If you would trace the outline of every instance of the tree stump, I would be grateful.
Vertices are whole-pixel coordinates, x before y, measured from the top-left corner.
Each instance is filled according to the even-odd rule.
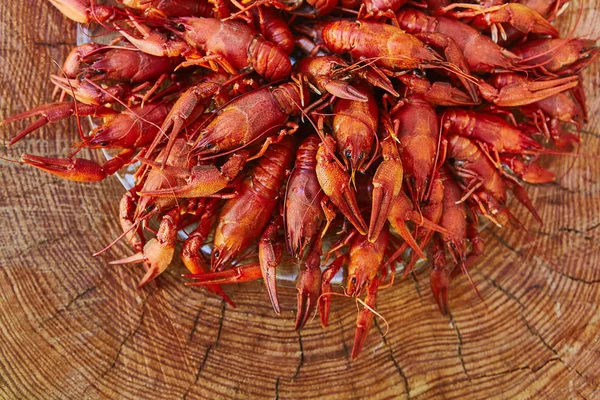
[[[351,299],[334,297],[330,328],[322,329],[315,319],[301,332],[294,331],[295,288],[281,289],[282,316],[274,315],[261,283],[247,284],[231,290],[238,308],[227,307],[219,298],[183,285],[183,266],[176,265],[140,291],[135,288],[144,271],[141,267],[107,265],[107,261],[131,254],[131,250],[121,242],[100,258],[90,256],[119,236],[118,203],[124,190],[114,177],[99,184],[72,183],[19,164],[0,159],[2,179],[0,249],[0,397],[4,399],[122,399],[265,398],[482,398],[599,398],[600,315],[600,212],[599,66],[597,62],[585,72],[590,117],[578,156],[555,156],[550,168],[560,177],[555,184],[527,189],[546,225],[540,226],[517,205],[518,217],[530,230],[529,236],[511,229],[485,228],[486,255],[471,274],[486,303],[482,302],[464,276],[453,281],[449,299],[452,317],[441,316],[429,290],[427,273],[400,281],[380,294],[377,311],[386,318],[390,330],[384,338],[385,325],[378,320],[358,361],[350,361],[357,307]],[[0,4],[0,48],[1,52],[0,119],[52,100],[49,78],[75,43],[75,26],[45,0],[5,1]],[[22,152],[66,157],[71,144],[79,139],[73,120],[49,125],[12,148],[3,147],[2,158],[17,160]],[[597,2],[587,2],[575,34],[598,34],[594,29],[600,23]],[[564,35],[574,26],[580,2],[573,3],[569,14],[559,17]],[[1,128],[4,144],[25,121]],[[84,150],[81,157],[95,157]]]

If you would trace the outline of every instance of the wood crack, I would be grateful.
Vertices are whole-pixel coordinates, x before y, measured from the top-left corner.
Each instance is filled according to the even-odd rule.
[[[340,318],[336,313],[337,318],[336,318],[339,324],[339,328],[341,332],[340,338],[342,338],[342,340],[341,340],[346,359],[348,365],[352,364],[351,363],[350,356],[350,350],[346,343],[346,342],[343,338],[345,337],[345,333],[344,326],[341,316]]]
[[[184,393],[182,397],[183,400],[187,399],[188,394],[191,390],[197,383],[208,358],[209,354],[213,347],[213,345],[209,345],[206,350],[202,361],[200,364],[196,373],[195,379],[188,387]]]
[[[539,339],[544,346],[556,356],[549,359],[537,369],[529,368],[532,372],[537,372],[550,361],[557,360],[563,364],[568,370],[574,372],[587,383],[591,384],[596,389],[598,389],[598,385],[591,379],[586,377],[578,370],[561,358],[557,350],[547,342],[537,330],[529,324],[524,314],[525,307],[516,296],[504,289],[493,280],[486,277],[492,284],[494,286],[500,290],[508,297],[519,305],[521,309],[520,312],[523,322],[528,331],[535,337]],[[528,367],[528,366],[519,368],[522,369]]]
[[[99,378],[102,378],[115,367],[118,360],[123,349],[125,345],[139,330],[143,322],[145,315],[146,311],[145,307],[141,314],[140,319],[137,325],[124,339],[120,344],[118,348],[117,352],[111,365]]]
[[[376,319],[375,318],[374,323],[377,328],[379,332],[384,345],[388,348],[389,356],[396,369],[403,381],[408,400],[411,399],[409,382],[406,375],[401,367],[397,361],[393,353],[393,349],[390,343],[386,339]]]
[[[457,354],[459,359],[461,363],[462,368],[465,375],[470,378],[470,376],[466,368],[465,362],[462,353],[462,349],[463,343],[462,336],[458,327],[451,314],[449,316],[451,325],[454,329],[455,330],[458,341],[457,348]]]
[[[586,234],[588,230],[581,230],[573,228],[565,227],[559,227],[556,232],[562,232],[573,233],[582,236],[584,240],[589,241],[593,239],[593,237]]]
[[[512,374],[516,372],[527,370],[536,373],[543,369],[547,365],[554,362],[559,361],[560,363],[560,359],[556,357],[551,357],[538,367],[534,368],[528,365],[523,366],[506,370],[491,374],[484,374],[472,376],[471,375],[470,380],[477,380],[489,378],[495,378],[500,376]]]
[[[415,289],[420,300],[421,304],[423,304],[423,300],[422,295],[420,288],[420,283],[417,278],[415,273],[412,271],[411,275],[412,281],[413,279]]]
[[[71,300],[64,305],[57,308],[55,312],[48,317],[44,319],[39,323],[39,327],[44,325],[58,317],[62,313],[68,310],[70,306],[71,306],[83,297],[94,291],[97,287],[97,284],[90,287],[79,293]]]
[[[554,268],[551,268],[550,270],[567,279],[577,282],[589,285],[600,283],[600,278],[598,279],[588,280],[570,275],[564,272]]]
[[[280,378],[279,375],[276,379],[275,384],[275,400],[279,400],[279,386]]]
[[[303,366],[305,357],[304,356],[304,352],[303,348],[302,337],[300,332],[298,329],[297,333],[298,335],[298,339],[300,354],[300,359],[295,372],[291,379],[292,383],[296,379],[300,372],[301,367]]]
[[[502,245],[509,250],[519,256],[521,256],[519,251],[513,247],[508,244],[503,238],[492,230],[489,230],[490,234]]]
[[[139,320],[134,329],[128,334],[125,337],[118,346],[117,351],[114,357],[113,361],[109,367],[104,371],[88,386],[87,386],[83,392],[84,396],[91,387],[97,388],[97,383],[107,375],[115,366],[126,343],[137,334],[143,323],[145,317],[146,311],[146,306],[149,300],[157,290],[155,289],[145,297],[142,303],[141,307],[142,309]]]
[[[542,265],[549,270],[558,274],[568,279],[585,284],[595,284],[600,283],[600,278],[598,279],[588,280],[570,275],[566,273],[555,268],[550,268],[546,265],[545,261]],[[492,231],[490,231],[491,235],[496,238],[499,243],[514,253],[521,258],[523,258],[519,251],[514,248],[506,243],[502,238]],[[595,225],[590,229],[595,229],[598,227]],[[566,229],[562,227],[563,231]]]
[[[485,275],[484,276],[492,285],[518,304],[523,310],[525,307],[515,295],[511,293],[499,284],[493,279]]]
[[[551,351],[556,357],[569,371],[573,371],[587,383],[591,383],[596,390],[599,386],[592,380],[587,378],[583,374],[560,357],[559,352],[547,342],[536,329],[531,326],[523,315],[523,320],[525,325],[530,333],[541,341],[543,345]]]
[[[221,307],[221,311],[219,323],[219,327],[217,333],[217,335],[215,341],[215,346],[218,346],[223,326],[225,313],[226,304],[225,300],[222,300]]]
[[[200,316],[202,312],[202,308],[200,308],[197,313],[188,339],[188,344],[192,341],[194,334],[197,328],[197,326]]]
[[[93,292],[97,287],[98,286],[94,285],[77,294],[72,300],[67,303],[64,307],[65,311],[67,309],[77,301],[91,292]]]
[[[549,182],[551,183],[547,183],[546,185],[555,187],[562,191],[567,193],[570,194],[577,194],[584,193],[584,192],[579,190],[571,189],[565,186],[564,186],[557,182]]]
[[[35,41],[32,43],[36,46],[42,46],[52,48],[58,48],[61,46],[73,46],[74,44],[75,43],[62,41],[54,42]]]
[[[49,238],[43,239],[32,244],[21,250],[16,254],[13,255],[6,258],[5,261],[15,260],[16,259],[20,259],[24,254],[29,253],[30,250],[35,249],[41,246],[45,245],[54,244],[65,240],[65,236],[60,235],[55,238]]]

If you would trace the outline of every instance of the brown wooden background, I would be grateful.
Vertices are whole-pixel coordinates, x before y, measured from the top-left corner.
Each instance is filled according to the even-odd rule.
[[[107,265],[107,261],[128,255],[132,251],[120,243],[105,257],[96,259],[89,256],[118,236],[117,205],[123,189],[114,177],[99,184],[74,184],[17,164],[0,161],[0,333],[0,395],[1,399],[194,398],[218,396],[244,398],[363,398],[599,398],[600,281],[600,162],[596,157],[600,148],[598,63],[586,73],[592,119],[583,136],[582,158],[558,157],[551,167],[561,178],[556,184],[528,190],[547,224],[541,228],[524,212],[518,214],[531,230],[533,241],[525,244],[521,232],[492,229],[484,232],[488,252],[472,275],[487,304],[487,309],[463,277],[456,280],[451,293],[452,318],[441,317],[430,294],[426,274],[420,287],[410,278],[381,293],[378,310],[389,321],[390,333],[382,339],[383,323],[374,328],[358,361],[349,362],[356,312],[353,301],[335,297],[331,326],[323,331],[315,319],[299,334],[293,330],[294,289],[283,290],[284,315],[274,316],[261,283],[233,289],[238,308],[227,307],[218,299],[182,285],[182,266],[176,265],[142,290],[134,289],[143,272],[141,267]],[[0,119],[51,100],[48,78],[75,42],[75,27],[45,1],[0,1]],[[71,121],[51,125],[10,149],[3,146],[1,156],[16,160],[22,152],[65,156],[78,136]],[[578,32],[597,36],[600,17],[593,9],[596,2],[588,2]],[[23,124],[17,123],[1,129],[3,143]]]

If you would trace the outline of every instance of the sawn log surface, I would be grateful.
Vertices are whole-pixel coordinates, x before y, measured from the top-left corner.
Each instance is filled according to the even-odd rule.
[[[449,301],[453,317],[442,317],[430,292],[427,272],[419,275],[420,282],[404,278],[380,293],[377,310],[389,323],[389,333],[381,319],[376,323],[357,362],[350,361],[357,307],[350,298],[334,297],[330,328],[322,330],[316,318],[299,333],[294,330],[295,289],[281,289],[282,316],[274,315],[261,282],[246,284],[230,291],[238,306],[234,309],[204,291],[183,286],[183,265],[174,265],[156,280],[139,291],[135,286],[144,273],[142,266],[109,266],[108,261],[132,254],[127,245],[121,242],[100,258],[90,256],[119,236],[118,203],[124,189],[114,177],[97,184],[72,183],[20,164],[0,160],[0,399],[95,399],[298,398],[499,399],[592,399],[600,397],[600,159],[600,111],[599,68],[598,62],[585,72],[591,122],[585,128],[578,157],[557,156],[549,167],[560,177],[555,184],[527,189],[545,223],[542,227],[511,200],[520,220],[531,230],[529,239],[520,231],[490,227],[484,230],[486,255],[470,273],[485,302],[481,301],[465,277],[458,277],[452,284]],[[0,1],[0,119],[52,100],[49,78],[75,43],[75,26],[45,0]],[[22,152],[65,157],[79,137],[73,120],[48,125],[11,148],[2,145],[1,157],[17,161]],[[598,1],[586,2],[576,34],[597,35],[600,18]],[[580,2],[573,2],[568,16],[560,16],[564,34],[574,24]],[[4,145],[25,122],[0,127],[0,134]],[[84,150],[82,157],[98,157]]]

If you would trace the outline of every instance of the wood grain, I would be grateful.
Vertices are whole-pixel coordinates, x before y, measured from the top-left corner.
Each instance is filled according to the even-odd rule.
[[[3,186],[0,198],[0,332],[0,398],[5,399],[76,399],[311,398],[493,399],[514,398],[598,398],[600,338],[600,201],[599,70],[597,62],[586,73],[591,120],[585,131],[579,157],[556,157],[550,168],[561,177],[556,184],[528,189],[546,224],[541,227],[518,206],[518,216],[531,230],[529,238],[519,232],[492,228],[485,231],[487,254],[471,274],[486,303],[481,302],[464,277],[454,281],[450,298],[452,318],[441,317],[429,291],[427,275],[420,275],[421,284],[408,278],[381,293],[378,310],[387,319],[391,331],[383,338],[381,321],[374,328],[358,361],[349,362],[357,307],[349,299],[335,298],[330,328],[322,330],[315,320],[299,333],[293,330],[294,289],[282,289],[283,316],[274,315],[260,282],[232,289],[238,308],[225,307],[221,300],[182,285],[181,264],[173,267],[141,291],[134,288],[144,272],[141,267],[107,265],[107,261],[131,254],[126,245],[118,244],[104,257],[94,259],[91,255],[118,236],[117,205],[123,190],[115,178],[98,184],[74,184],[18,164],[0,161]],[[0,1],[0,119],[51,100],[52,89],[47,80],[75,42],[74,26],[45,1]],[[49,125],[13,148],[2,147],[3,158],[17,159],[22,152],[64,156],[78,136],[72,121]],[[588,2],[576,33],[591,34],[600,21],[598,2]],[[4,143],[23,123],[1,128]],[[563,26],[574,26],[574,11],[562,18]]]

